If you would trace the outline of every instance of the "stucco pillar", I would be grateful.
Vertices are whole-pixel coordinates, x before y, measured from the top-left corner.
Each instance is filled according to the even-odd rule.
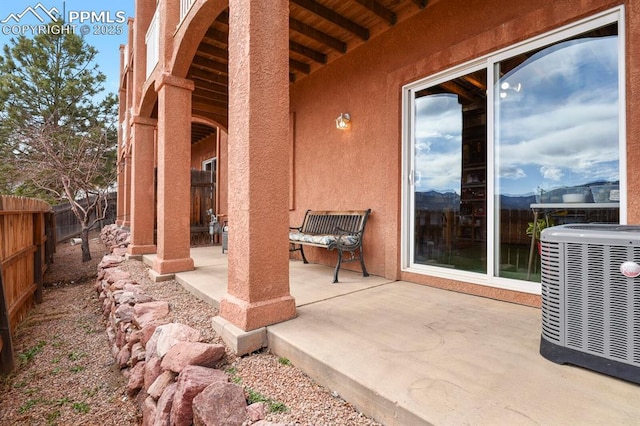
[[[128,227],[130,224],[131,193],[130,189],[131,187],[132,174],[131,171],[131,155],[129,149],[123,158],[125,159],[124,166],[124,188],[125,186],[123,206],[124,214],[122,224],[122,226]]]
[[[194,269],[194,264],[190,256],[190,168],[191,96],[194,86],[192,81],[166,74],[163,74],[156,83],[155,88],[158,94],[158,134],[157,205],[157,256],[153,263],[152,269],[158,274],[167,274]]]
[[[131,172],[135,178],[130,183],[131,203],[130,213],[131,242],[128,248],[128,253],[132,255],[155,253],[157,248],[154,242],[154,207],[155,203],[154,180],[154,136],[157,120],[138,116],[134,116],[132,122]]]
[[[119,226],[123,224],[125,216],[125,193],[128,189],[125,185],[124,162],[126,145],[128,142],[124,126],[128,126],[127,103],[127,90],[121,86],[118,93],[119,95],[118,127],[117,132],[118,137],[117,144],[117,190],[116,213],[116,219],[115,224]],[[120,45],[120,73],[122,77],[124,69],[124,46]]]
[[[228,154],[229,204],[229,262],[227,294],[220,302],[220,316],[243,330],[248,331],[293,318],[295,314],[295,302],[289,291],[288,222],[289,170],[288,132],[289,114],[288,49],[288,0],[259,1],[249,0],[229,0],[229,139]]]
[[[125,215],[124,206],[124,194],[127,189],[125,188],[124,169],[124,154],[118,154],[117,175],[117,190],[116,213],[116,218],[115,224],[119,226],[123,225]]]

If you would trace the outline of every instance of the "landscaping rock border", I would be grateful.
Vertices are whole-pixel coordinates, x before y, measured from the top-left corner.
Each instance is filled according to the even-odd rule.
[[[200,332],[184,324],[170,322],[167,318],[170,311],[167,301],[154,300],[131,278],[130,274],[117,266],[126,259],[126,249],[130,239],[128,233],[116,224],[102,228],[101,240],[112,251],[99,263],[95,289],[102,303],[102,311],[107,323],[106,331],[111,347],[112,354],[124,375],[128,377],[127,394],[139,401],[143,415],[143,425],[241,425],[245,424],[264,425],[284,425],[265,421],[266,409],[263,403],[248,404],[243,387],[231,382],[227,373],[215,367],[223,360],[226,348],[222,345],[200,342]]]

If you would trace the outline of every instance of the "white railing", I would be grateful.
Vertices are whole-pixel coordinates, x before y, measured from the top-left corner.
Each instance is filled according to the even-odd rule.
[[[148,78],[158,62],[159,58],[159,39],[160,35],[159,26],[160,22],[159,19],[159,9],[156,9],[148,29],[145,40],[147,48],[146,61],[146,77]]]
[[[121,126],[121,137],[122,135],[121,146],[122,148],[126,148],[128,139],[128,131],[127,133],[128,127],[128,121],[125,117],[125,120],[122,121]]]
[[[182,21],[189,11],[192,6],[195,2],[195,0],[180,0],[180,22],[183,22]]]

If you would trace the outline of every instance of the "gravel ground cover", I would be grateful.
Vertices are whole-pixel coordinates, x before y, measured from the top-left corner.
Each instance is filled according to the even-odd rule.
[[[19,369],[0,380],[0,425],[141,425],[140,401],[126,397],[126,372],[121,372],[114,362],[105,331],[105,322],[100,311],[101,304],[94,289],[97,266],[107,250],[95,234],[91,240],[92,262],[81,263],[80,246],[59,244],[45,279],[44,302],[35,307],[19,326],[14,341]],[[248,396],[254,400],[265,400],[272,409],[266,420],[288,425],[378,425],[330,390],[317,384],[288,361],[265,351],[238,358],[228,350],[223,367],[233,381],[243,385]],[[171,321],[186,324],[201,331],[203,342],[223,343],[211,326],[211,318],[218,313],[213,307],[191,295],[174,280],[156,283],[149,279],[148,268],[141,261],[129,260],[121,264],[153,299],[169,301]]]

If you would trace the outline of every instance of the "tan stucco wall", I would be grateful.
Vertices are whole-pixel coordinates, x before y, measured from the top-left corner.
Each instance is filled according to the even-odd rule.
[[[450,0],[433,2],[423,11],[380,36],[291,85],[291,110],[295,115],[295,209],[291,214],[291,225],[299,224],[306,209],[354,209],[373,208],[365,238],[366,262],[370,273],[393,279],[403,279],[531,305],[539,305],[538,296],[400,272],[401,143],[402,121],[401,97],[403,85],[572,22],[621,4],[610,0],[587,0],[576,2],[541,0],[514,2],[510,0]],[[640,46],[640,0],[627,1],[627,128],[629,175],[629,223],[638,222],[640,218],[639,204],[633,196],[640,184],[640,174],[633,164],[640,155],[640,121],[632,119],[640,114],[640,51],[632,46]],[[311,261],[333,264],[336,256],[320,249],[306,251]],[[353,127],[348,131],[338,131],[333,121],[342,112],[351,113]]]

